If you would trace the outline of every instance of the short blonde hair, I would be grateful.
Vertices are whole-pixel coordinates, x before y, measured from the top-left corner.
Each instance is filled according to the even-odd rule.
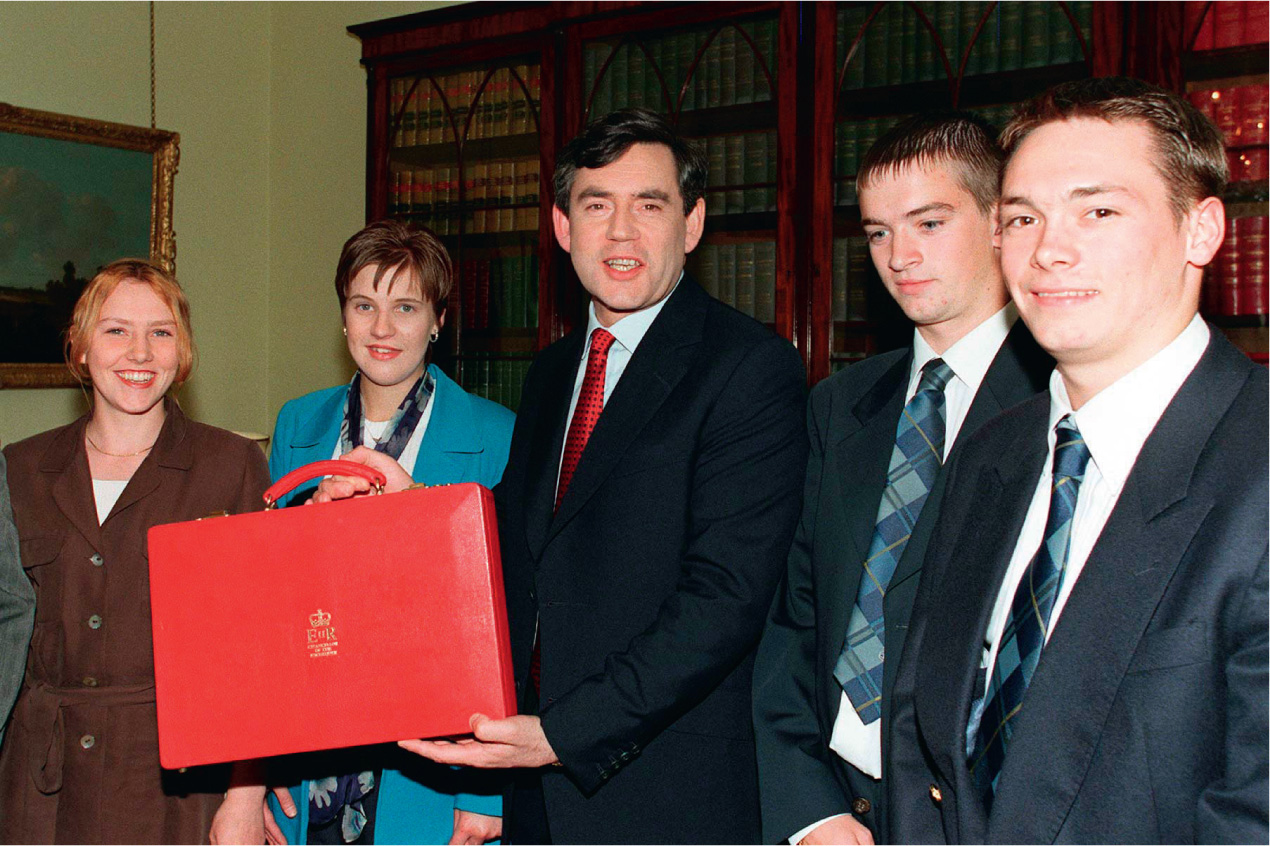
[[[175,319],[178,356],[178,370],[172,385],[179,386],[188,378],[193,368],[195,355],[189,305],[184,293],[174,276],[149,260],[137,259],[122,259],[113,262],[100,270],[87,285],[75,304],[70,325],[66,330],[65,359],[69,370],[83,384],[91,381],[86,361],[94,327],[98,321],[103,304],[122,282],[132,280],[147,285],[171,310]]]

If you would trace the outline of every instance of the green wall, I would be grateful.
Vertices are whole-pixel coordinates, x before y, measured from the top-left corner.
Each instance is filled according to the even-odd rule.
[[[345,31],[348,25],[450,4],[440,2],[160,2],[156,4],[157,123],[181,134],[181,163],[176,180],[174,214],[178,276],[190,298],[199,358],[197,370],[179,394],[184,409],[204,422],[241,431],[270,432],[277,409],[291,397],[347,379],[352,370],[343,346],[331,279],[342,242],[364,223],[366,75],[359,63],[360,42]],[[26,107],[142,126],[149,126],[149,22],[147,2],[4,2],[0,4],[0,32],[5,33],[5,48],[0,51],[0,101]],[[73,420],[87,407],[80,390],[0,390],[0,441],[7,443]]]

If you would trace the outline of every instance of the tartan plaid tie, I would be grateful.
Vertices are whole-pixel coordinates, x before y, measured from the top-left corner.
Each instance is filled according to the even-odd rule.
[[[990,677],[991,681],[969,764],[976,784],[990,810],[1007,745],[1013,733],[1013,723],[1040,658],[1052,613],[1068,560],[1072,522],[1080,486],[1090,457],[1089,449],[1069,414],[1056,424],[1056,444],[1054,453],[1051,496],[1043,541],[1016,589]]]
[[[945,388],[954,373],[941,359],[936,358],[924,365],[917,391],[904,408],[897,427],[895,443],[856,600],[847,629],[848,634],[833,673],[865,726],[879,719],[884,659],[884,627],[883,598],[942,463],[945,434]]]

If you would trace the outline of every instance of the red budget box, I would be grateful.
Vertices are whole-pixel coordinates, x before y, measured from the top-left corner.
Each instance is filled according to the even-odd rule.
[[[472,483],[419,489],[323,504],[152,527],[148,536],[156,694],[161,765],[174,768],[416,738],[469,733],[469,717],[477,711],[499,719],[516,711],[493,496],[488,489]],[[318,462],[286,476],[265,495],[275,498],[306,479],[328,474],[365,475],[369,468],[344,462]]]

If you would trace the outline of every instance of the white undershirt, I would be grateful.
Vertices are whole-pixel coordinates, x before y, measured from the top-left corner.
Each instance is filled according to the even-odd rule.
[[[1094,546],[1118,500],[1143,445],[1179,389],[1200,360],[1209,343],[1210,329],[1198,314],[1168,346],[1086,402],[1078,411],[1073,411],[1064,382],[1058,369],[1051,374],[1048,454],[986,630],[981,668],[991,668],[1017,586],[1041,543],[1049,508],[1056,423],[1070,412],[1091,454],[1081,485],[1072,519],[1068,561],[1052,613],[1046,637],[1047,643]],[[982,700],[968,724],[977,727],[983,704]]]
[[[93,490],[99,525],[103,524],[130,480],[106,480],[92,479]]]
[[[431,417],[436,398],[435,390],[422,413],[416,427],[397,462],[407,474],[413,477],[414,469],[422,441]],[[384,436],[389,421],[374,421],[363,419],[363,445],[374,449],[380,438]],[[337,460],[343,454],[338,439],[332,457]]]

